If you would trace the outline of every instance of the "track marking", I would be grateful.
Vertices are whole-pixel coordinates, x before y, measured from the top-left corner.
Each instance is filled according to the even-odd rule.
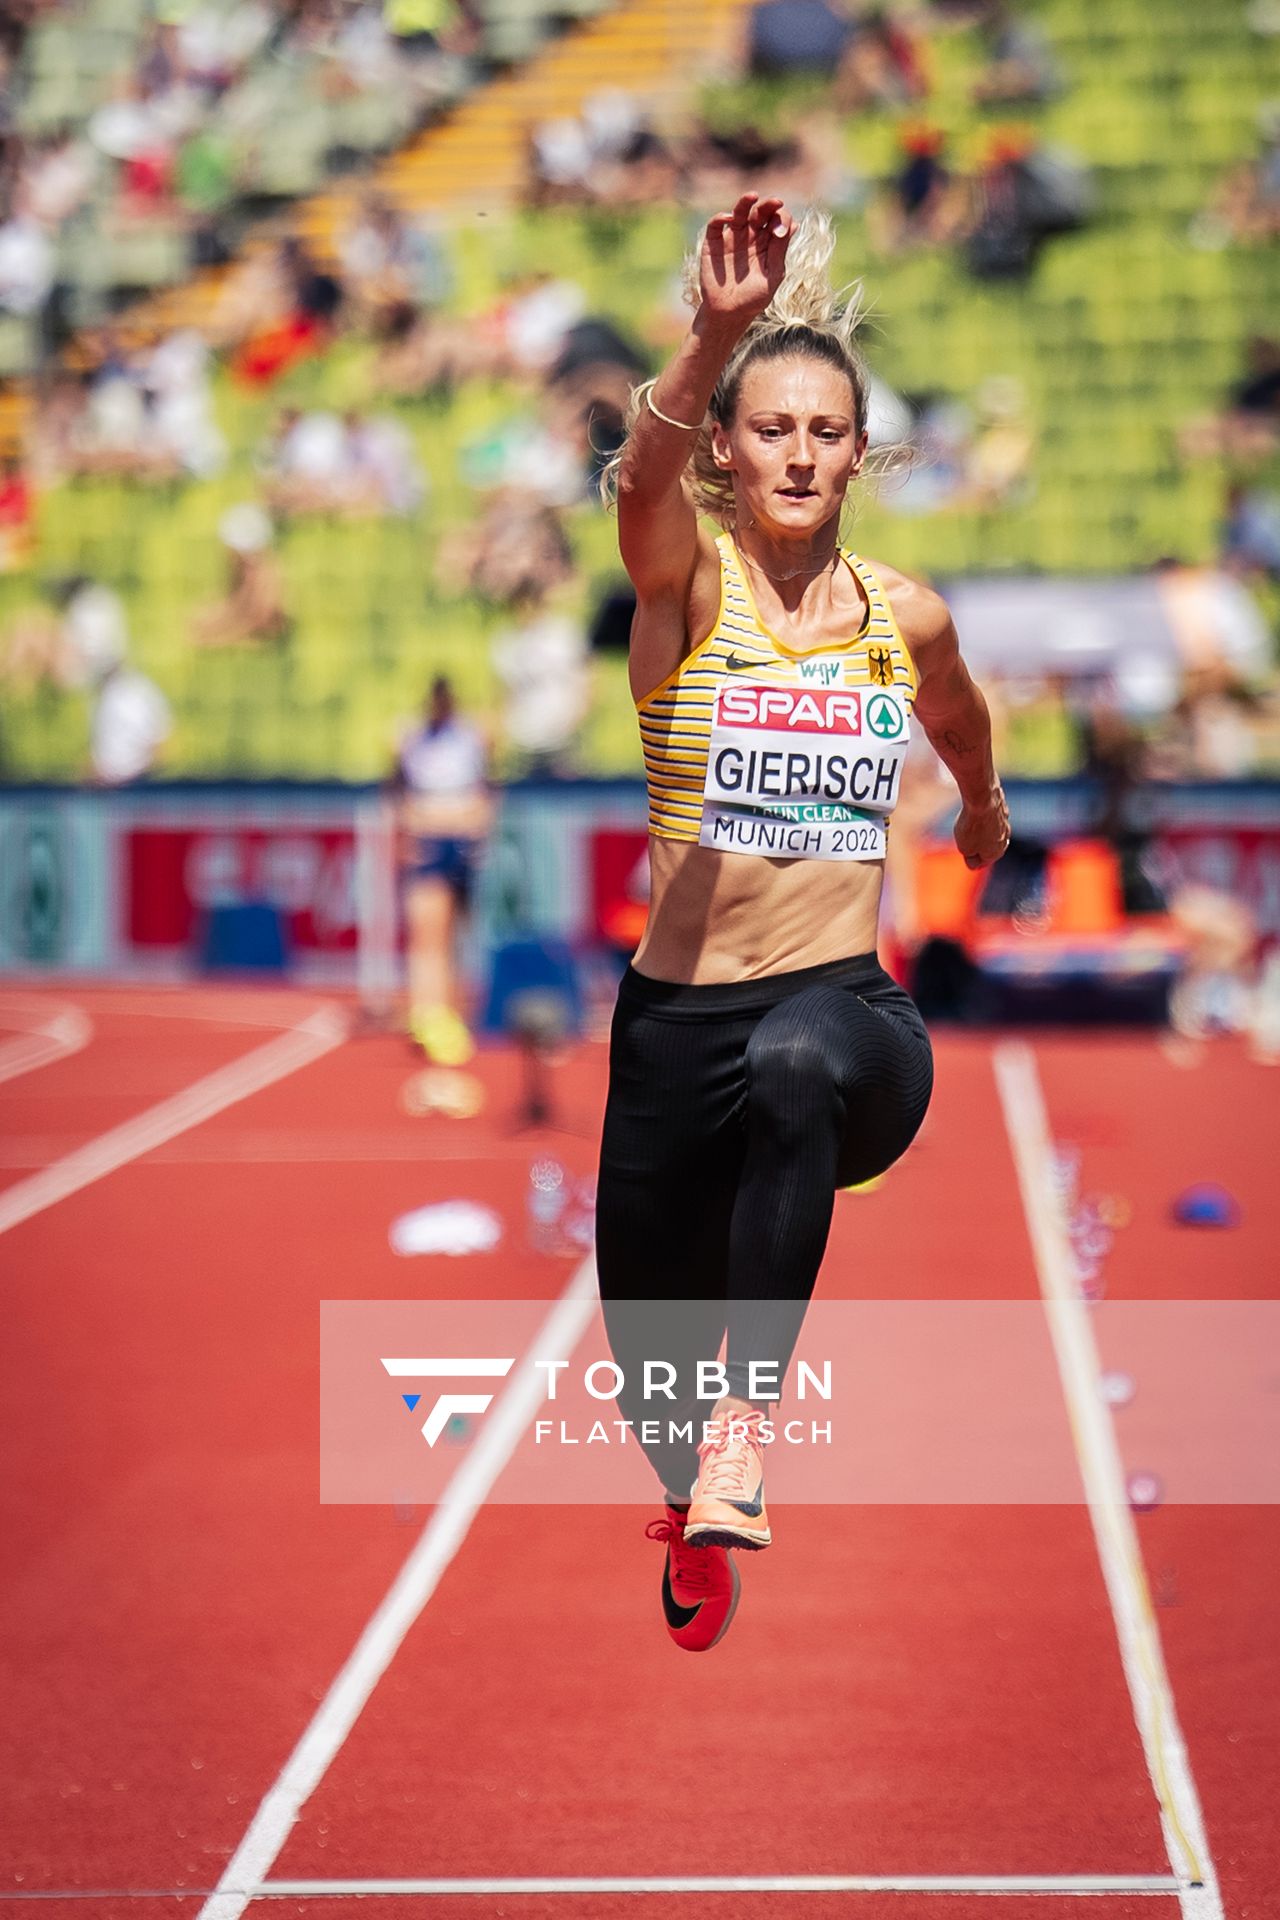
[[[32,1029],[0,1044],[0,1083],[11,1080],[82,1050],[92,1037],[94,1029],[91,1021],[78,1007],[66,1006],[51,1014],[46,1012],[33,1024]],[[0,1007],[0,1022],[18,1022],[22,1018],[9,1008]]]
[[[410,1163],[421,1167],[428,1156],[433,1166],[445,1163],[480,1165],[528,1164],[530,1147],[526,1137],[507,1145],[496,1143],[492,1149],[440,1148],[433,1128],[431,1136],[329,1136],[318,1127],[308,1134],[287,1134],[280,1130],[238,1134],[221,1132],[215,1140],[190,1135],[183,1141],[155,1149],[156,1164],[192,1166],[279,1165],[333,1165]],[[0,1141],[0,1170],[37,1170],[73,1148],[75,1136],[64,1132],[56,1135],[13,1135]]]
[[[901,1875],[883,1876],[664,1877],[352,1880],[348,1881],[270,1881],[235,1892],[245,1899],[507,1894],[539,1894],[785,1892],[882,1892],[1077,1895],[1172,1895],[1180,1884],[1166,1875],[960,1876]],[[0,1893],[0,1901],[52,1899],[167,1899],[200,1897],[204,1889],[183,1889],[34,1891]]]
[[[10,1229],[218,1113],[292,1073],[343,1043],[347,1025],[335,1007],[321,1007],[293,1028],[95,1139],[0,1194],[0,1233]]]
[[[268,1881],[255,1890],[255,1898],[476,1894],[605,1894],[757,1892],[881,1892],[1080,1895],[1126,1893],[1170,1895],[1178,1890],[1178,1882],[1166,1876],[896,1875],[715,1876],[473,1879],[469,1880],[430,1879],[339,1881]]]
[[[198,1920],[238,1920],[248,1904],[265,1892],[261,1879],[276,1860],[301,1810],[320,1783],[372,1693],[460,1547],[474,1519],[545,1396],[545,1379],[528,1359],[533,1350],[549,1359],[569,1359],[592,1318],[597,1300],[594,1254],[587,1254],[551,1310],[470,1449],[448,1483],[423,1532],[325,1696],[273,1786],[269,1789],[212,1895],[201,1910]]]
[[[106,1010],[116,1016],[194,1021],[234,1027],[262,1027],[277,1031],[292,1027],[297,1009],[297,996],[290,990],[267,989],[237,997],[229,992],[206,994],[203,998],[187,986],[147,999],[136,989],[126,989],[118,1001],[111,999]]]
[[[1052,1177],[1052,1143],[1044,1097],[1031,1048],[1020,1042],[999,1042],[993,1051],[993,1066],[1095,1538],[1117,1632],[1124,1669],[1156,1799],[1170,1865],[1178,1876],[1179,1905],[1186,1920],[1223,1920],[1224,1911],[1185,1743],[1180,1728],[1131,1511],[1113,1421],[1097,1387],[1102,1369],[1087,1305],[1079,1292],[1063,1211]]]

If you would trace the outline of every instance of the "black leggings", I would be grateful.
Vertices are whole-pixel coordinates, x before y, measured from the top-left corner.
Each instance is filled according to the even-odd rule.
[[[727,1332],[725,1369],[731,1393],[747,1399],[751,1362],[776,1366],[779,1384],[794,1349],[826,1246],[837,1189],[881,1174],[904,1152],[922,1123],[932,1090],[932,1052],[926,1028],[911,998],[868,953],[804,969],[728,984],[688,985],[657,981],[628,967],[620,986],[611,1032],[609,1085],[600,1156],[596,1232],[600,1292],[611,1348],[626,1381],[617,1401],[625,1419],[658,1420],[662,1436],[644,1448],[665,1488],[685,1496],[697,1469],[696,1442],[711,1405],[688,1397],[698,1360],[714,1361]],[[642,1400],[642,1358],[666,1360],[677,1368],[679,1401]],[[693,1442],[666,1438],[667,1420],[694,1416]]]

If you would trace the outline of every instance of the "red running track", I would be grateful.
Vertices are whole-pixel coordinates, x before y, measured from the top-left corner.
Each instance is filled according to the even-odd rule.
[[[460,1193],[494,1206],[507,1224],[502,1248],[464,1262],[468,1295],[556,1298],[573,1266],[523,1249],[524,1181],[540,1137],[510,1133],[518,1067],[502,1049],[481,1055],[488,1108],[477,1120],[409,1119],[398,1099],[412,1062],[398,1040],[353,1038],[0,1234],[7,1291],[5,1541],[12,1543],[0,1617],[7,1709],[0,1732],[0,1908],[50,1917],[199,1912],[428,1517],[317,1504],[317,1301],[460,1291],[463,1262],[397,1260],[386,1228],[406,1208]],[[660,1561],[637,1509],[485,1507],[266,1872],[270,1882],[704,1875],[1171,1875],[1088,1513],[1083,1506],[792,1508],[774,1550],[744,1567],[744,1604],[722,1648],[693,1661],[667,1642],[656,1601]],[[1085,1184],[1125,1193],[1134,1209],[1108,1267],[1109,1291],[1195,1297],[1267,1296],[1279,1201],[1260,1144],[1267,1075],[1226,1046],[1187,1071],[1145,1038],[1048,1038],[1034,1046],[1054,1134],[1081,1147]],[[1178,1714],[1229,1920],[1274,1914],[1279,1533],[1274,1507],[1164,1507],[1137,1522]],[[936,1100],[923,1138],[877,1192],[840,1198],[820,1291],[832,1297],[1038,1298],[1036,1274],[986,1039],[939,1035]],[[89,1141],[267,1042],[315,1006],[282,994],[66,990],[46,997],[94,1023],[87,1046],[0,1085],[0,1198]],[[374,1920],[584,1915],[987,1920],[989,1893],[513,1893],[494,1891],[362,1900]],[[558,1156],[591,1170],[604,1086],[604,1048],[583,1042],[557,1072]],[[1244,1225],[1220,1243],[1165,1226],[1168,1192],[1192,1179],[1226,1178],[1244,1201]],[[1098,1894],[1101,1920],[1206,1914],[1171,1894]],[[1080,1896],[1001,1894],[999,1920],[1076,1920]],[[355,1898],[289,1896],[251,1908],[348,1920]],[[0,994],[0,1039],[37,998]]]

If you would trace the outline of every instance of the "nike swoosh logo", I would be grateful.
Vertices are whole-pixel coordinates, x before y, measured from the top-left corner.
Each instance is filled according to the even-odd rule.
[[[749,659],[743,659],[730,652],[725,657],[725,666],[729,671],[736,672],[749,669],[759,663]]]
[[[763,1479],[758,1486],[756,1494],[752,1501],[727,1501],[726,1504],[730,1505],[747,1517],[759,1517],[763,1511]]]
[[[690,1625],[700,1612],[702,1602],[688,1610],[676,1603],[672,1594],[669,1579],[670,1562],[669,1554],[664,1569],[662,1587],[662,1600],[664,1612],[669,1625],[676,1629],[682,1629]]]

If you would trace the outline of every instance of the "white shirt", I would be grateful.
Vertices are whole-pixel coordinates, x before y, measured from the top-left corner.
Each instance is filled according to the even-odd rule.
[[[126,617],[121,601],[111,589],[98,583],[88,583],[77,591],[63,610],[63,636],[68,657],[68,679],[73,686],[92,686],[111,669],[123,662],[128,644]]]
[[[478,731],[466,721],[455,718],[433,733],[424,727],[410,735],[401,750],[400,760],[402,772],[410,789],[417,794],[446,795],[463,794],[483,784],[485,776],[485,745]]]
[[[493,665],[508,689],[509,700],[503,719],[511,743],[528,752],[553,752],[568,745],[586,717],[590,694],[585,639],[576,622],[552,612],[496,637],[492,649]]]
[[[91,731],[91,754],[94,770],[100,780],[112,784],[124,784],[151,770],[159,748],[171,730],[171,712],[167,701],[153,682],[136,670],[125,668],[111,675],[101,688],[94,708]]]
[[[17,216],[0,227],[0,306],[17,315],[25,317],[35,313],[43,303],[53,283],[54,257],[50,241],[36,222],[24,216]]]

